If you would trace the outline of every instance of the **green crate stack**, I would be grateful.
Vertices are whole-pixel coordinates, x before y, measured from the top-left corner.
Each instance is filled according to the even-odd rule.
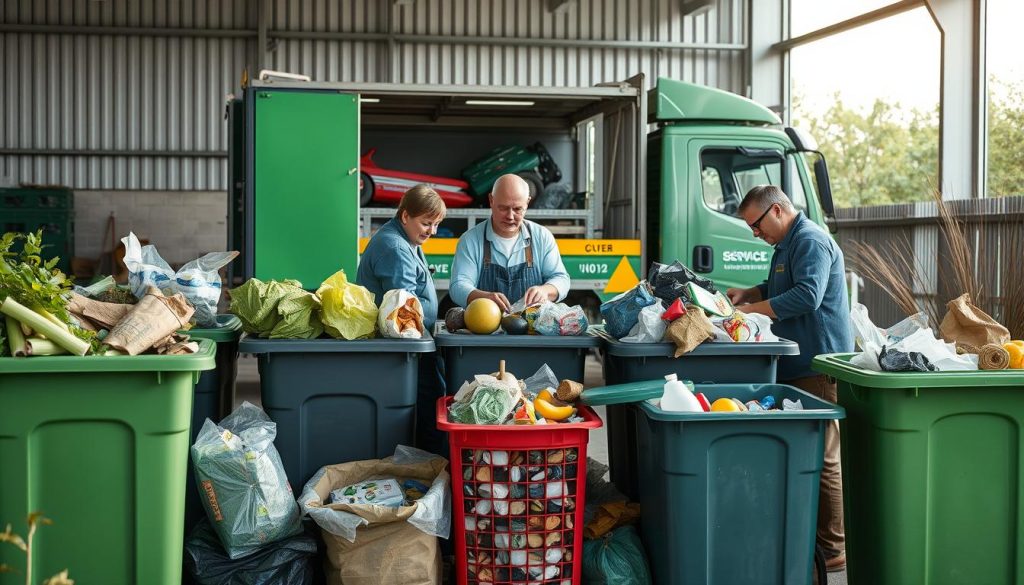
[[[74,254],[74,214],[73,191],[67,188],[49,187],[47,188],[0,188],[0,233],[11,232],[34,232],[42,228],[44,247],[43,255],[46,260],[55,256],[60,258],[58,266],[62,271],[69,274],[71,258]]]

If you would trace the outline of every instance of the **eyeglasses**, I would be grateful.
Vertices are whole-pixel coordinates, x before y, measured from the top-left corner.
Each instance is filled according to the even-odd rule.
[[[776,204],[772,204],[760,215],[758,219],[749,225],[752,231],[760,231],[760,224],[770,211],[774,208]]]

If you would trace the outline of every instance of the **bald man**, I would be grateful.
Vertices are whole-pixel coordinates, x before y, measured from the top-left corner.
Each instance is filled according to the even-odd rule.
[[[530,200],[528,184],[519,176],[507,173],[496,181],[489,198],[491,213],[489,221],[479,223],[460,237],[453,263],[449,294],[454,302],[464,307],[477,298],[490,298],[505,312],[518,300],[524,299],[528,305],[544,300],[559,301],[565,297],[569,289],[570,281],[553,236],[547,228],[524,218]]]

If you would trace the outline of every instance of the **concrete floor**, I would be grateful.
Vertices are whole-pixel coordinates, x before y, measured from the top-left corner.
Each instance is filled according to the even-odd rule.
[[[236,406],[244,400],[260,405],[260,384],[256,359],[248,355],[240,355],[238,362],[238,373],[236,385]],[[603,427],[591,432],[588,448],[589,457],[606,464],[608,463],[607,431]],[[586,388],[604,385],[603,372],[600,363],[594,354],[587,357],[584,384]],[[846,571],[829,574],[828,585],[847,585]],[[603,420],[605,416],[604,407],[597,407],[596,410]]]

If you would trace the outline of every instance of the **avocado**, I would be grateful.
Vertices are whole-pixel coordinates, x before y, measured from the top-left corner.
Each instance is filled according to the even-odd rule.
[[[466,328],[465,317],[465,310],[461,307],[452,307],[447,312],[445,318],[445,326],[448,332],[453,332]]]
[[[529,326],[526,319],[518,315],[507,315],[501,319],[501,327],[507,334],[514,335],[524,335],[528,333]]]

